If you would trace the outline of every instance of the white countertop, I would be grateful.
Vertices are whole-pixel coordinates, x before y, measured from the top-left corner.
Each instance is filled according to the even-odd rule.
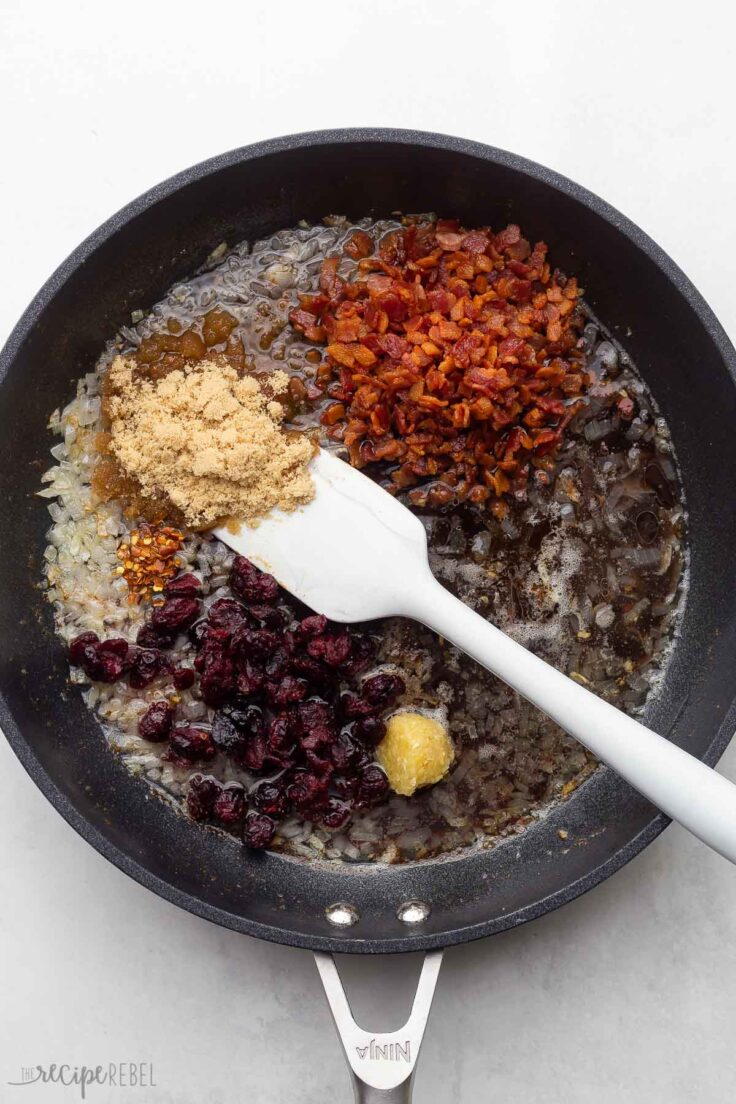
[[[277,134],[339,125],[394,125],[455,133],[514,150],[561,171],[605,197],[648,231],[691,277],[736,338],[733,86],[733,7],[722,2],[527,0],[523,5],[437,0],[208,5],[0,0],[0,254],[3,260],[0,343],[42,281],[77,243],[118,207],[164,177],[216,152]],[[346,1071],[310,954],[238,937],[186,914],[128,880],[75,835],[29,781],[5,743],[0,746],[0,1104],[79,1100],[78,1089],[50,1085],[7,1086],[30,1064],[152,1063],[155,1088],[89,1087],[91,1104],[311,1104],[351,1098]],[[629,866],[583,899],[523,929],[447,953],[416,1082],[416,1103],[516,1100],[554,1104],[721,1104],[734,1098],[736,999],[736,870],[675,826]],[[371,1029],[397,1026],[419,961],[412,957],[341,961],[357,1010]],[[735,747],[720,768],[736,780]]]

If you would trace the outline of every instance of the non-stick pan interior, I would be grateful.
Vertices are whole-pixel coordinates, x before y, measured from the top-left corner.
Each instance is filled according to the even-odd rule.
[[[49,461],[48,415],[70,397],[76,377],[92,367],[106,340],[134,309],[150,307],[176,278],[192,272],[218,243],[256,237],[333,212],[357,216],[433,210],[471,225],[519,221],[529,236],[547,240],[557,264],[578,274],[589,302],[632,352],[671,427],[687,497],[691,541],[690,590],[682,627],[665,679],[647,714],[650,723],[701,758],[713,763],[730,737],[736,628],[736,596],[732,551],[736,544],[736,419],[735,354],[709,310],[675,266],[636,228],[578,186],[505,153],[458,140],[401,132],[361,131],[299,136],[240,150],[184,173],[125,209],[84,244],[59,270],[24,315],[3,354],[0,393],[0,574],[1,724],[28,771],[58,808],[91,843],[130,874],[182,906],[233,928],[292,944],[356,951],[406,950],[452,943],[498,931],[550,910],[605,877],[645,845],[667,821],[611,772],[601,770],[564,805],[522,835],[486,852],[401,867],[318,867],[268,854],[254,855],[174,814],[111,756],[96,723],[66,681],[67,666],[39,585],[48,514],[33,494]],[[360,918],[353,927],[339,931],[328,924],[323,910],[336,900],[355,904]],[[396,918],[398,905],[413,897],[431,904],[429,919],[410,929]],[[556,832],[563,823],[569,835],[563,844]]]

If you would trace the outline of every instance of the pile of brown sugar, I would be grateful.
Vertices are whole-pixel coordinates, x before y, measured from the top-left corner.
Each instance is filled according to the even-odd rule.
[[[289,511],[313,499],[314,485],[307,467],[314,449],[307,437],[285,434],[282,429],[283,409],[252,377],[244,377],[223,360],[211,359],[195,363],[155,380],[142,378],[133,360],[117,356],[108,371],[110,434],[108,447],[122,469],[140,485],[142,496],[155,499],[165,495],[180,511],[188,525],[203,529],[227,518],[237,518],[253,525],[275,507]],[[273,395],[283,391],[288,381],[284,372],[275,372],[268,383]]]

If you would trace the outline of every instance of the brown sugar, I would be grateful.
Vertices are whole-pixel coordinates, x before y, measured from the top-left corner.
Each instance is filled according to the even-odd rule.
[[[307,466],[314,452],[309,438],[282,431],[283,409],[252,377],[243,376],[222,358],[203,360],[173,371],[158,379],[141,378],[134,360],[116,356],[109,371],[108,407],[110,418],[110,435],[107,448],[125,474],[135,482],[144,497],[156,501],[165,496],[180,512],[188,525],[203,529],[231,516],[253,525],[275,507],[289,511],[311,500],[315,490]],[[288,381],[283,372],[275,372],[268,383],[273,395],[284,390]]]

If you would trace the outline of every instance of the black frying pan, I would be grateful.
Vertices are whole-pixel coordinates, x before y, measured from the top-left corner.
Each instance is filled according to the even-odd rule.
[[[736,353],[709,308],[679,269],[645,234],[592,194],[555,173],[505,152],[463,140],[409,131],[357,130],[298,135],[247,147],[196,166],[153,189],[109,220],[65,261],[25,312],[0,356],[0,594],[0,724],[29,774],[67,820],[100,852],[147,887],[199,916],[254,936],[316,950],[373,953],[438,948],[498,932],[546,913],[582,893],[622,866],[661,832],[668,820],[609,770],[601,769],[552,815],[490,851],[402,866],[317,866],[271,854],[252,854],[167,810],[111,755],[94,719],[67,683],[67,656],[53,632],[51,612],[38,585],[48,514],[33,494],[49,461],[48,413],[68,399],[77,376],[92,368],[107,338],[129,319],[131,310],[155,303],[176,279],[191,273],[222,239],[235,243],[334,212],[355,216],[434,210],[470,225],[520,222],[529,236],[545,238],[558,265],[577,274],[593,309],[622,339],[650,386],[670,426],[681,469],[690,520],[691,578],[684,619],[664,681],[647,706],[645,722],[709,764],[716,762],[736,726],[733,680],[736,654],[736,485]],[[398,916],[409,899],[430,905],[428,918],[410,925]],[[352,926],[331,925],[325,911],[337,901],[352,905]],[[585,844],[561,848],[556,829],[564,822],[571,841]]]

